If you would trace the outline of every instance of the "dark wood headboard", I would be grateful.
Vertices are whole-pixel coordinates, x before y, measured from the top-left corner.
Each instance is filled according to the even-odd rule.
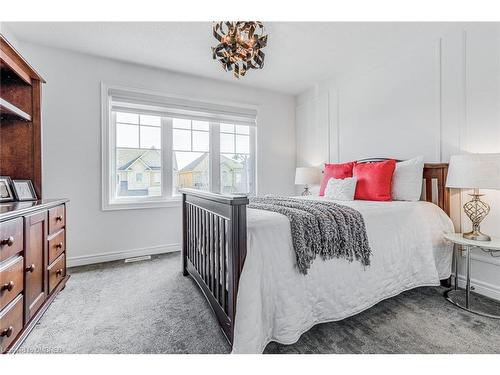
[[[436,204],[450,217],[450,195],[449,190],[446,186],[446,181],[448,170],[448,163],[425,163],[423,172],[424,188],[422,191],[422,200]],[[364,159],[357,161],[360,162],[367,163],[388,160],[388,158],[371,158],[369,159]],[[432,188],[437,185],[436,189]],[[402,160],[397,160],[395,161],[399,162]],[[432,183],[436,180],[436,184]]]
[[[450,217],[450,195],[449,190],[446,186],[446,181],[448,170],[448,163],[426,163],[424,165],[423,178],[425,182],[425,190],[423,193],[423,198],[428,202],[432,202],[438,205]],[[433,180],[437,180],[437,196],[435,197],[433,193]]]

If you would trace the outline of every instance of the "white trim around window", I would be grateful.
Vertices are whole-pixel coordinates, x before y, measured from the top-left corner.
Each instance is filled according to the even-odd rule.
[[[114,210],[168,207],[179,207],[181,203],[181,197],[174,194],[173,174],[174,162],[173,157],[172,118],[187,118],[200,121],[206,121],[210,122],[209,141],[209,190],[213,192],[221,192],[220,153],[219,123],[229,123],[250,126],[250,165],[246,167],[250,174],[251,194],[256,194],[256,133],[257,106],[218,102],[198,101],[171,95],[167,96],[157,92],[113,86],[101,82],[101,130],[102,164],[102,211]],[[116,193],[118,177],[116,171],[116,116],[115,111],[137,113],[144,115],[150,115],[161,116],[161,192],[159,196],[120,196]]]
[[[171,190],[172,182],[171,177],[168,173],[162,173],[162,191],[160,197],[123,197],[119,199],[115,199],[115,184],[111,181],[114,176],[112,171],[116,170],[115,159],[112,155],[116,147],[115,143],[116,139],[114,135],[115,130],[114,125],[115,124],[114,113],[111,106],[111,97],[109,94],[110,87],[101,82],[101,112],[102,161],[102,210],[106,211],[111,210],[136,209],[171,207],[179,207],[182,200],[178,197],[172,197]],[[171,159],[164,150],[171,141],[168,137],[169,132],[164,128],[169,125],[162,120],[162,162],[165,167],[171,167]]]

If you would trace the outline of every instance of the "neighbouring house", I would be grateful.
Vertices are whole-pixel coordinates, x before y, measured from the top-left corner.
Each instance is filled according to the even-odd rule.
[[[145,150],[139,149],[117,148],[116,162],[117,166],[117,192],[118,196],[157,196],[161,195],[161,151],[156,149]]]
[[[187,188],[208,189],[209,183],[209,162],[208,153],[203,153],[203,154],[187,165],[183,168],[179,170],[176,176],[178,183],[178,188]]]
[[[156,149],[145,150],[141,149],[117,148],[116,162],[117,166],[117,196],[161,196],[161,151]],[[175,156],[173,160],[174,166],[174,178],[177,182],[177,188],[192,188],[209,190],[209,153],[204,153],[183,168],[178,170]],[[240,156],[238,161],[221,154],[221,193],[249,192],[246,162],[245,156]]]
[[[247,157],[241,156],[241,160],[237,160],[221,155],[221,184],[220,188],[222,193],[234,193],[239,192],[244,193],[249,192],[248,179]]]
[[[242,156],[237,160],[221,155],[220,159],[221,163],[221,193],[248,192],[248,183],[246,162],[246,158]],[[192,162],[177,172],[178,188],[189,187],[208,190],[209,186],[209,157],[208,153],[204,153]]]

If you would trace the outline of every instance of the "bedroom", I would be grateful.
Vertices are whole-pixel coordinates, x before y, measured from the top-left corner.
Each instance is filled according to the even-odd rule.
[[[6,187],[0,206],[2,243],[2,350],[13,353],[120,354],[221,353],[428,354],[500,353],[500,309],[500,170],[500,22],[363,22],[313,22],[313,17],[297,23],[265,14],[258,24],[218,24],[212,11],[196,21],[148,22],[105,22],[106,18],[89,22],[22,22],[17,16],[2,18],[2,108],[0,172]],[[250,37],[250,64],[232,64],[233,44]],[[469,231],[478,206],[489,212],[474,232],[465,239],[460,233]],[[483,196],[473,196],[470,216],[464,209],[476,187]],[[230,35],[236,28],[248,29],[238,36]]]

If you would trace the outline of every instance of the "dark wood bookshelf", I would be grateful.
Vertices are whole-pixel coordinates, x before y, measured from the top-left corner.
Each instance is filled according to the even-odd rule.
[[[0,353],[15,353],[37,323],[59,291],[63,289],[69,277],[66,273],[67,199],[51,200],[44,199],[42,194],[41,113],[41,85],[45,81],[0,33],[0,175],[9,176],[13,179],[28,179],[32,181],[38,198],[36,201],[20,201],[4,202],[0,204],[0,278],[2,287],[0,291]]]
[[[0,33],[0,175],[9,176],[13,179],[28,179],[32,181],[38,198],[42,198],[41,143],[41,85],[45,81],[9,42]]]

